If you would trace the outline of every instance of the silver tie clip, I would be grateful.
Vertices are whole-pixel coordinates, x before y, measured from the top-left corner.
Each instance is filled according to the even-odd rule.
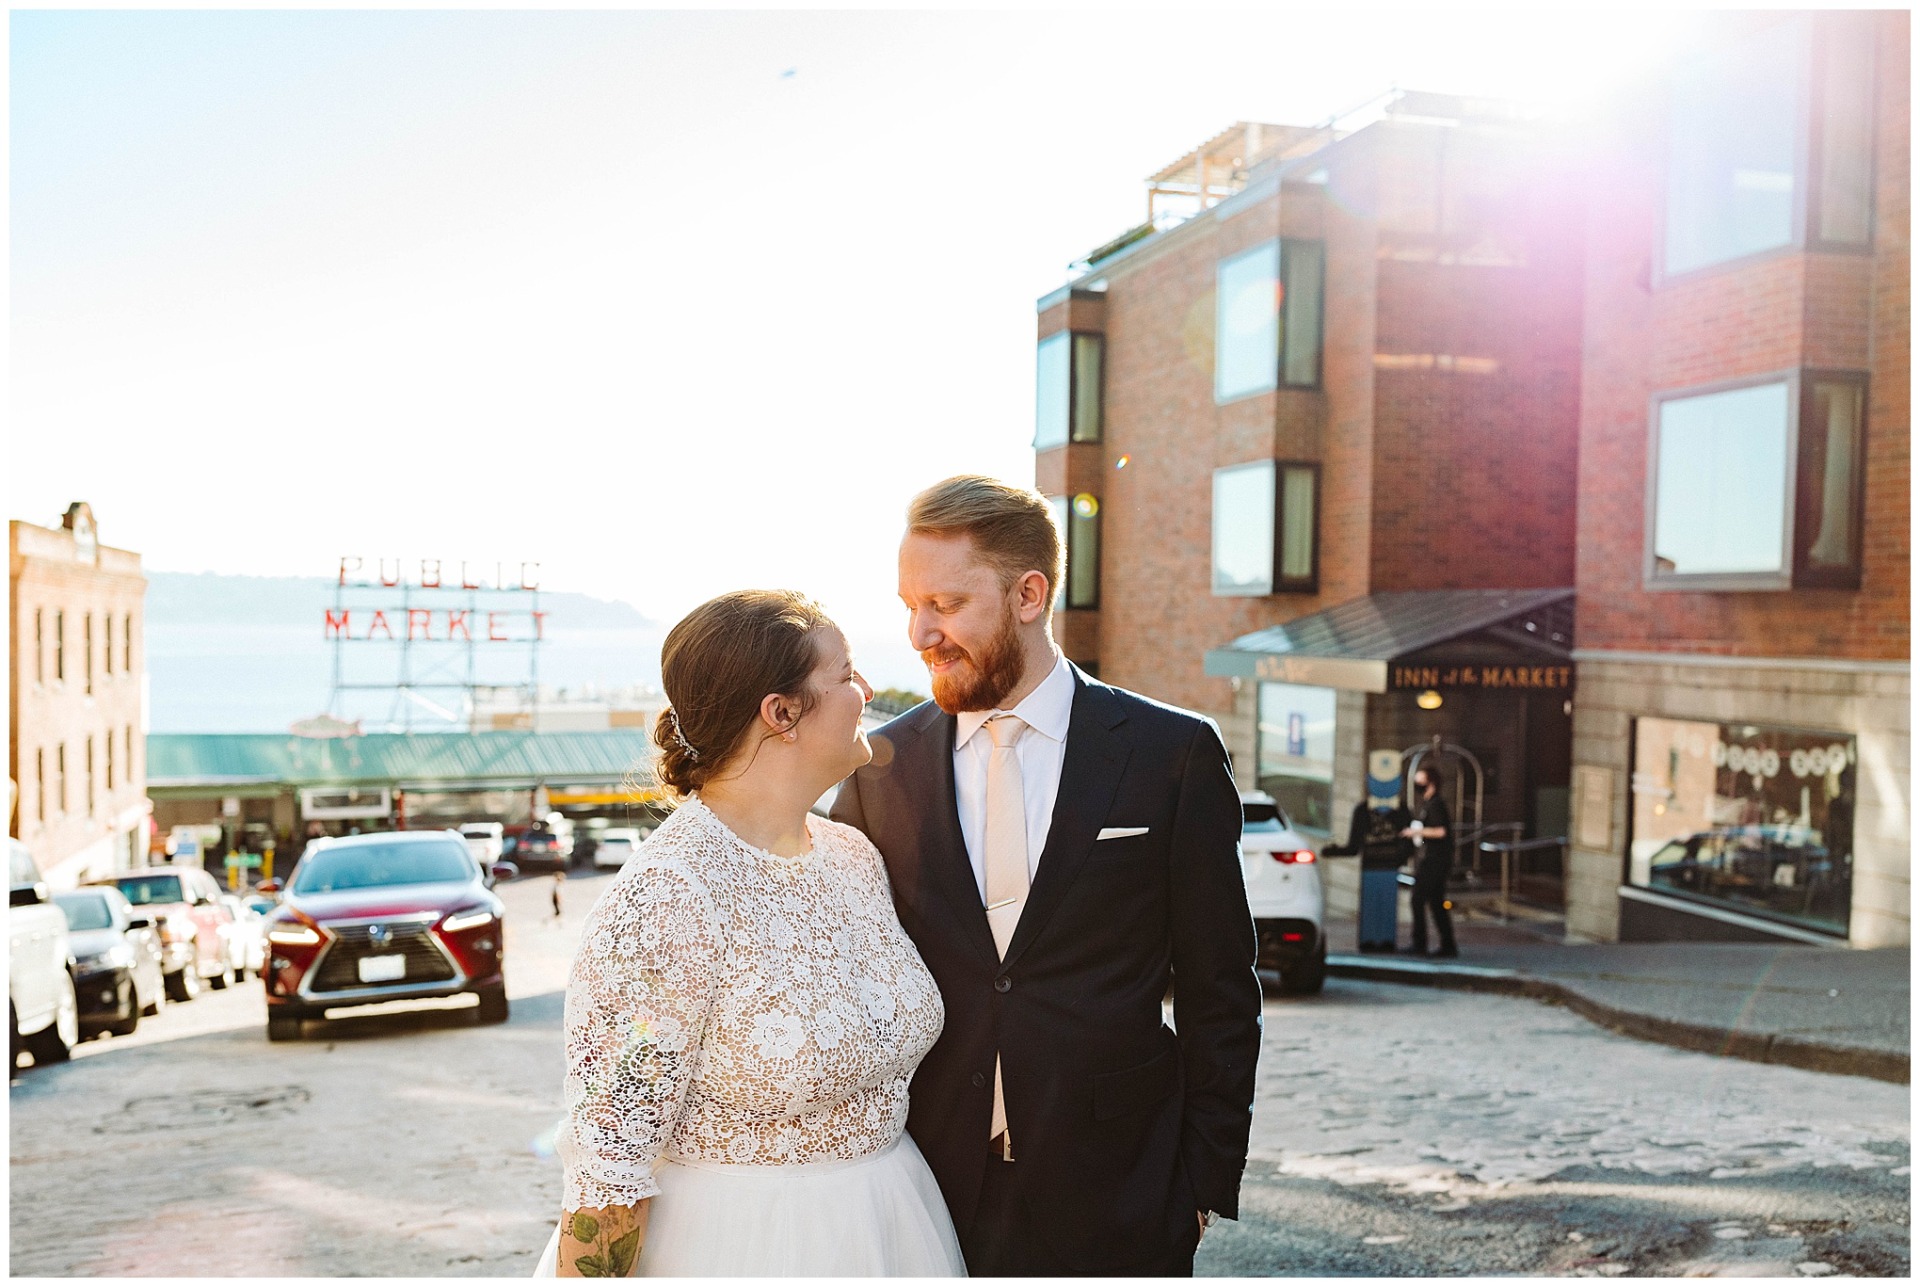
[[[1019,902],[1020,900],[1016,898],[1009,898],[988,905],[986,910],[990,912]]]

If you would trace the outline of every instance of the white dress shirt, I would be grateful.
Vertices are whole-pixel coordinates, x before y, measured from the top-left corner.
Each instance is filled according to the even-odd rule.
[[[1075,686],[1072,671],[1063,656],[1036,689],[1011,710],[967,711],[956,715],[954,762],[957,809],[963,837],[984,906],[986,895],[985,859],[986,783],[991,737],[975,736],[990,717],[1004,713],[1015,715],[1028,725],[1014,746],[1020,764],[1027,825],[1029,879],[1034,876],[1048,836],[1060,782]]]

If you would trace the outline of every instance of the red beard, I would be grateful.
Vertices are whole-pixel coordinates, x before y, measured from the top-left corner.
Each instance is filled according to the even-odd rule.
[[[1000,630],[989,642],[977,658],[963,649],[950,648],[922,653],[923,661],[931,664],[956,660],[961,664],[944,674],[931,676],[934,701],[948,714],[996,709],[1018,685],[1024,672],[1024,660],[1013,617],[1009,614]]]

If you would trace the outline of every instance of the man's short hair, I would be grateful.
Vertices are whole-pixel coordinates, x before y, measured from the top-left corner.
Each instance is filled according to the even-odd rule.
[[[1039,492],[979,474],[951,477],[919,493],[908,505],[908,533],[941,536],[968,535],[981,558],[997,571],[1004,591],[1029,571],[1040,571],[1048,580],[1050,609],[1053,595],[1062,582],[1064,560],[1060,536],[1050,503]]]

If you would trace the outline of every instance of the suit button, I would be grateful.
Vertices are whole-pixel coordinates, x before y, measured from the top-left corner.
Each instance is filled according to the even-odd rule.
[[[996,992],[1004,994],[1011,990],[1012,984],[1010,977],[1004,975],[997,977],[994,981],[993,986]]]
[[[984,1088],[986,1084],[986,1079],[984,1074],[977,1072],[971,1076],[971,1084],[976,1088]]]

